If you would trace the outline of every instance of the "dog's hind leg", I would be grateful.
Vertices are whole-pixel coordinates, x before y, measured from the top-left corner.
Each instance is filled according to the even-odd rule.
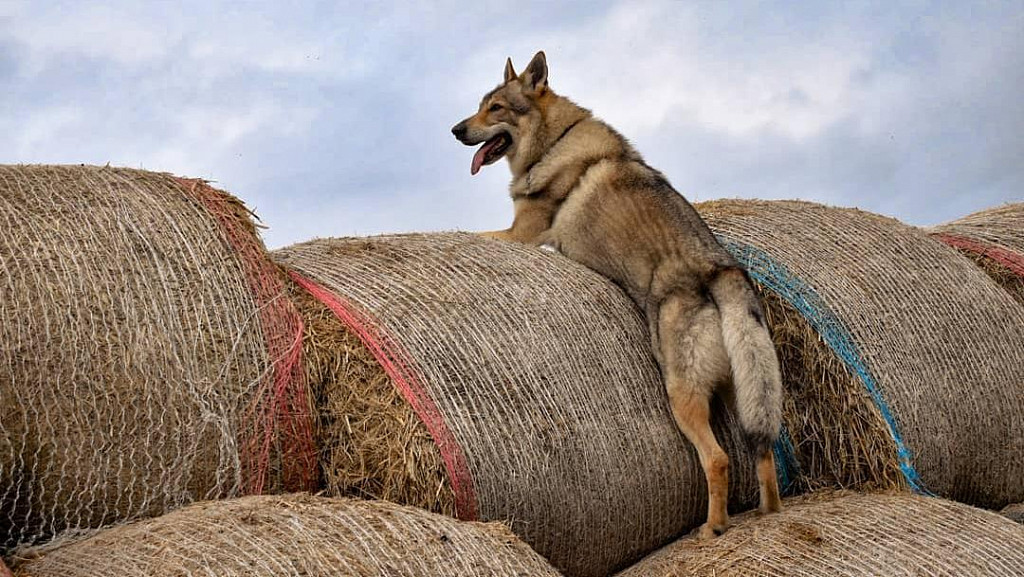
[[[696,296],[676,295],[666,300],[661,307],[659,325],[663,376],[674,418],[679,429],[695,447],[708,485],[708,510],[706,522],[700,529],[700,538],[709,538],[724,532],[729,526],[727,507],[728,495],[729,459],[717,441],[711,427],[710,401],[717,384],[728,378],[729,364],[721,339],[717,309]]]
[[[669,394],[673,415],[679,428],[696,448],[708,485],[708,507],[706,523],[700,528],[699,535],[703,540],[723,533],[729,527],[729,519],[727,510],[729,466],[728,457],[715,438],[710,425],[710,412],[709,399],[701,394],[687,391],[688,386],[684,383],[668,383]]]
[[[781,510],[781,502],[773,451],[768,447],[758,458],[756,471],[759,483],[760,503],[759,509],[761,513],[766,513],[777,512]]]

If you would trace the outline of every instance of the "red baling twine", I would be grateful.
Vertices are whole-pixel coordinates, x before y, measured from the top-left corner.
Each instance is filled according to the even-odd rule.
[[[1004,266],[1020,277],[1024,277],[1024,254],[1020,254],[992,244],[946,233],[940,233],[935,236],[947,245],[962,249],[990,258]]]
[[[245,427],[242,448],[243,469],[245,473],[243,491],[247,494],[261,494],[265,489],[269,474],[272,450],[276,446],[280,446],[284,489],[290,491],[315,490],[318,470],[302,358],[303,321],[294,305],[285,295],[285,286],[279,270],[267,257],[262,243],[249,226],[238,217],[238,208],[229,196],[209,186],[202,180],[173,177],[176,181],[197,199],[218,221],[228,241],[238,255],[256,302],[269,356],[273,364],[271,379],[265,379],[254,397],[249,414],[253,427]]]
[[[471,475],[463,452],[444,420],[443,416],[414,371],[409,368],[413,365],[405,351],[375,323],[348,302],[294,271],[290,271],[291,278],[319,301],[332,310],[340,321],[357,335],[392,380],[402,396],[410,405],[427,428],[440,452],[454,493],[457,517],[463,520],[477,520],[476,499]]]

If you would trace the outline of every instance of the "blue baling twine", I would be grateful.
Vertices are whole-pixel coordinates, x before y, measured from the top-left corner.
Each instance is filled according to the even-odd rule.
[[[861,380],[887,425],[891,436],[896,445],[901,471],[913,491],[923,494],[931,494],[924,486],[912,462],[912,453],[904,443],[895,419],[874,378],[869,371],[852,336],[841,321],[831,310],[813,288],[794,275],[783,265],[761,250],[721,235],[716,235],[719,241],[747,270],[750,276],[777,294],[795,308],[811,325],[826,343]],[[792,470],[799,468],[794,456],[792,443],[784,430],[774,448],[780,481],[784,487],[791,483]]]
[[[782,494],[787,495],[795,494],[797,489],[796,481],[801,474],[799,463],[795,457],[795,451],[790,437],[784,425],[773,447],[773,453],[775,457],[776,472]]]

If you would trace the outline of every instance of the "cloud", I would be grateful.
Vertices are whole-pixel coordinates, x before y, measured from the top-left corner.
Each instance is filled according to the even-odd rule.
[[[866,42],[838,32],[821,39],[819,31],[795,28],[737,10],[735,5],[694,5],[669,2],[653,2],[641,4],[619,3],[603,17],[569,30],[549,30],[530,35],[515,45],[522,66],[537,47],[548,47],[553,86],[583,102],[622,129],[635,134],[659,130],[666,122],[681,121],[742,137],[765,129],[798,138],[814,135],[849,112],[855,103],[850,92],[857,74],[867,66]],[[472,70],[485,66],[494,70],[503,61],[502,48],[494,47],[475,55]]]
[[[32,111],[20,121],[18,130],[11,130],[7,132],[14,135],[13,148],[15,156],[22,158],[32,158],[42,156],[45,148],[50,146],[62,134],[66,134],[82,124],[83,116],[81,109],[71,106],[53,106]]]
[[[480,95],[498,82],[506,55],[521,68],[538,48],[547,50],[553,87],[593,110],[631,138],[646,158],[692,200],[732,195],[808,199],[888,213],[918,223],[935,222],[1021,196],[1024,185],[1024,121],[1018,101],[1024,85],[1024,11],[1012,2],[867,5],[831,2],[810,5],[684,2],[527,3],[513,15],[497,2],[384,5],[189,2],[181,3],[0,3],[0,131],[0,158],[5,162],[110,162],[214,179],[256,207],[269,225],[268,244],[275,246],[317,236],[416,230],[501,228],[511,220],[507,170],[501,163],[469,177],[471,150],[456,143],[447,130],[475,109]]]
[[[825,5],[805,14],[803,6],[774,6],[769,12],[762,3],[685,4],[656,2],[615,6],[605,16],[569,29],[538,31],[510,48],[521,68],[536,47],[547,47],[553,87],[589,107],[632,139],[652,164],[662,169],[689,197],[746,196],[807,199],[889,213],[914,223],[933,223],[1003,201],[1023,199],[1024,178],[1021,109],[1014,101],[1024,88],[1024,12],[1008,3],[990,3],[983,9],[953,4],[881,7]],[[476,55],[468,68],[497,70],[503,56],[497,47]]]
[[[78,58],[104,60],[120,65],[138,65],[167,55],[173,47],[174,33],[168,34],[157,17],[144,18],[140,12],[127,10],[125,6],[118,7],[93,3],[33,3],[30,9],[15,9],[12,16],[17,18],[17,24],[6,29],[7,39],[24,46],[30,58],[25,67],[30,74],[38,74],[55,61],[68,56]]]

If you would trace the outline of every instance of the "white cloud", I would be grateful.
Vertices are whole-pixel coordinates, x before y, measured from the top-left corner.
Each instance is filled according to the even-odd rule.
[[[207,72],[219,74],[234,71],[240,68],[262,71],[273,74],[293,74],[298,76],[338,80],[357,78],[367,73],[369,65],[364,56],[349,55],[344,47],[337,42],[337,37],[322,37],[309,39],[306,35],[288,30],[275,29],[272,24],[262,19],[247,19],[243,23],[231,22],[227,27],[219,29],[217,35],[206,35],[192,41],[185,55],[194,61],[204,63]]]
[[[33,159],[44,159],[50,157],[51,142],[70,132],[74,132],[83,125],[83,111],[73,106],[62,105],[37,109],[20,118],[8,118],[4,121],[11,126],[3,132],[13,136],[13,141],[8,143],[12,148],[15,159],[29,161]]]
[[[1019,194],[1024,182],[1019,160],[1024,119],[1016,102],[1024,84],[1024,12],[1014,3],[920,5],[774,4],[759,2],[709,2],[527,3],[512,17],[499,2],[369,5],[320,3],[315,7],[266,2],[0,2],[0,81],[13,80],[0,94],[0,162],[105,162],[212,178],[253,204],[272,227],[270,244],[292,242],[309,236],[440,228],[495,228],[508,225],[507,168],[499,164],[472,178],[467,174],[471,151],[457,144],[446,129],[476,108],[479,96],[499,82],[506,55],[522,68],[537,49],[547,50],[553,87],[593,110],[634,141],[645,156],[691,198],[722,196],[800,197],[892,213],[911,221],[933,221]]]
[[[146,168],[168,171],[187,176],[221,179],[230,175],[236,164],[235,159],[249,149],[245,139],[262,139],[286,138],[306,132],[316,117],[316,112],[302,107],[286,106],[270,101],[256,101],[252,103],[220,106],[190,106],[171,114],[166,136],[146,149],[122,149],[114,159],[115,164],[134,159]]]
[[[107,60],[120,65],[136,65],[166,56],[176,41],[172,23],[142,18],[137,15],[105,4],[77,3],[47,5],[35,2],[30,10],[24,9],[15,13],[6,35],[12,40],[25,46],[30,59],[28,66],[30,72],[39,73],[51,61],[68,55]]]
[[[836,32],[823,41],[796,32],[784,37],[746,36],[765,32],[753,26],[745,30],[737,21],[724,32],[707,31],[707,18],[721,18],[723,13],[706,14],[692,5],[669,2],[621,3],[602,18],[570,30],[544,31],[515,44],[520,59],[539,48],[547,48],[553,88],[589,107],[628,134],[638,135],[662,128],[668,122],[690,123],[741,138],[766,130],[798,139],[814,136],[848,115],[857,103],[855,78],[869,63],[868,44]],[[474,57],[470,68],[478,78],[486,68],[489,77],[496,78],[505,54],[494,46]],[[526,65],[526,59],[516,61],[520,69]]]
[[[7,0],[4,2],[0,2],[0,19],[7,19],[22,15],[28,10],[30,4],[30,0]]]
[[[183,70],[207,79],[234,74],[244,70],[257,70],[272,73],[338,79],[355,77],[367,70],[366,56],[349,55],[344,44],[345,33],[319,34],[282,17],[289,9],[272,5],[273,11],[235,10],[231,4],[201,6],[184,3],[92,2],[48,4],[38,2],[9,11],[10,26],[1,35],[23,46],[28,57],[24,72],[33,75],[47,72],[47,67],[68,57],[94,59],[130,69],[151,68],[158,65]]]

